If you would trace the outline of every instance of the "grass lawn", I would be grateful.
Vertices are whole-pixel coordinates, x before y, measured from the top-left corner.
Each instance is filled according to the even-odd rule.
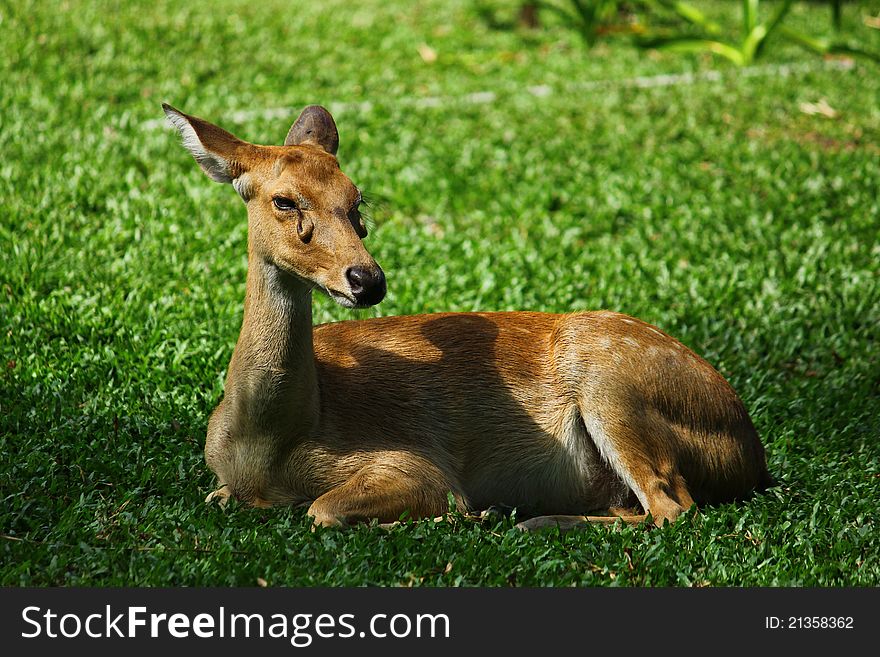
[[[271,585],[695,586],[880,585],[880,76],[875,64],[827,62],[785,43],[773,43],[764,61],[745,72],[712,58],[639,52],[624,41],[608,41],[588,53],[574,32],[552,24],[539,31],[490,27],[470,0],[297,3],[283,2],[6,2],[0,10],[0,330],[0,585],[255,585],[260,577]],[[206,179],[162,121],[162,100],[260,143],[280,143],[300,107],[313,102],[330,106],[339,126],[341,167],[374,200],[368,248],[387,272],[389,296],[361,317],[455,310],[619,310],[655,323],[710,360],[738,389],[762,437],[777,487],[745,503],[705,508],[669,526],[522,534],[510,518],[482,525],[462,520],[409,523],[387,532],[372,526],[312,532],[303,509],[204,506],[214,481],[201,456],[208,414],[217,403],[241,318],[246,266],[246,212],[232,189]],[[828,6],[797,4],[792,23],[821,35],[829,29]],[[862,6],[846,3],[844,30],[880,50],[880,34],[861,25]],[[354,314],[318,296],[315,322],[346,320]],[[636,84],[635,77],[695,73],[689,84]],[[738,16],[739,3],[703,3],[718,18]],[[802,105],[825,99],[837,117],[804,112]]]

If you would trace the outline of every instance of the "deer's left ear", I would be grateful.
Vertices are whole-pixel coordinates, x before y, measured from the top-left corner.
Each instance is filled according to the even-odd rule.
[[[285,146],[304,144],[311,144],[319,147],[328,153],[335,156],[337,152],[339,141],[337,127],[329,111],[319,105],[312,105],[305,108],[290,129],[284,142]]]
[[[256,147],[237,138],[230,133],[200,118],[188,115],[167,104],[162,104],[163,109],[169,121],[181,134],[184,146],[191,154],[206,174],[217,182],[230,183],[243,174],[247,168],[248,152]]]

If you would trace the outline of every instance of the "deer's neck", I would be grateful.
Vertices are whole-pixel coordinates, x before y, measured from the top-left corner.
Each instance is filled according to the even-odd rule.
[[[312,338],[311,286],[284,272],[271,262],[252,253],[249,258],[244,314],[241,331],[230,365],[225,393],[235,422],[248,431],[280,439],[308,435],[317,424],[320,407]]]

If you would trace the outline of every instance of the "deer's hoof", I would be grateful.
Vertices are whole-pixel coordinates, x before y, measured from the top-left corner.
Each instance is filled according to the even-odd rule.
[[[230,495],[230,491],[228,486],[224,484],[219,488],[208,495],[205,499],[205,504],[210,504],[216,502],[223,508],[228,502]]]

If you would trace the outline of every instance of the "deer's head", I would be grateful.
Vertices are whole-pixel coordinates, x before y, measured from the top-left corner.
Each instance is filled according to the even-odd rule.
[[[184,144],[207,175],[216,181],[231,184],[247,205],[250,255],[278,268],[308,286],[320,288],[341,305],[351,308],[367,307],[382,301],[386,291],[385,274],[362,245],[366,232],[359,210],[362,198],[359,190],[341,170],[337,160],[338,134],[335,122],[327,110],[319,106],[306,107],[289,130],[283,146],[256,145],[241,140],[217,126],[164,104],[163,108],[171,124],[180,132]]]

